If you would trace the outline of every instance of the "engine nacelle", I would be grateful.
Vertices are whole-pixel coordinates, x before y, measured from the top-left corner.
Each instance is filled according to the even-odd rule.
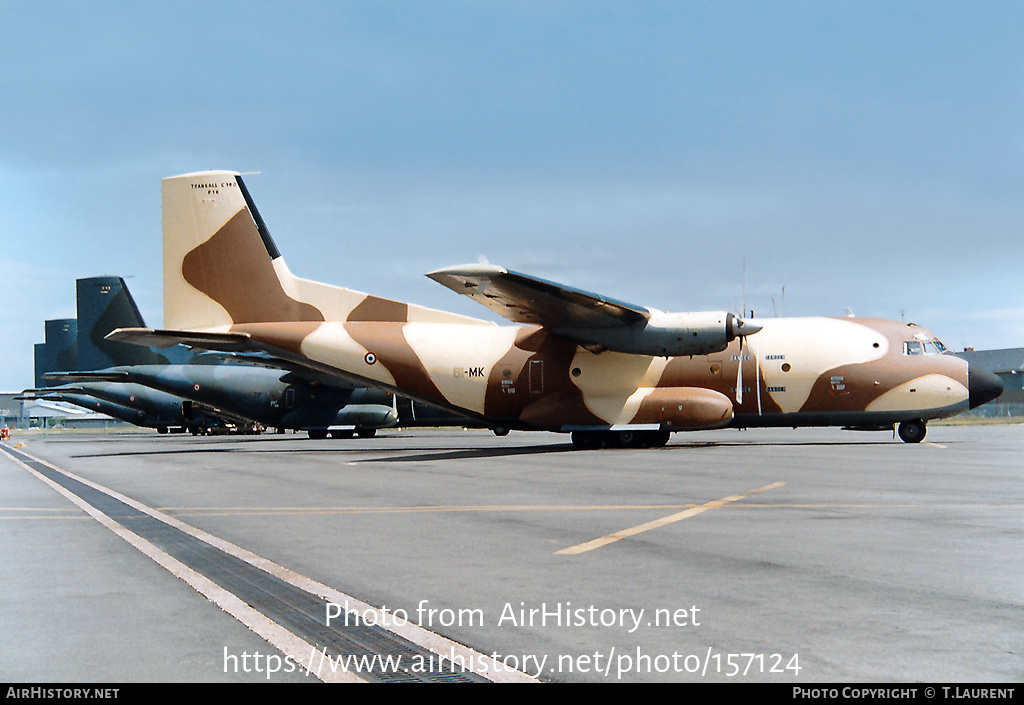
[[[749,335],[761,331],[761,326],[744,321],[733,314],[725,312],[670,313],[653,311],[649,319],[629,325],[599,328],[561,327],[554,330],[559,334],[596,351],[607,350],[625,353],[664,357],[699,355],[706,355],[724,350],[731,341],[742,335]]]

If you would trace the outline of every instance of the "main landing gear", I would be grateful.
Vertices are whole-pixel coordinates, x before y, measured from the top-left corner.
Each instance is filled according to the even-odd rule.
[[[658,447],[666,445],[670,437],[670,431],[640,431],[626,430],[624,431],[576,431],[571,433],[571,439],[574,446],[580,449],[596,449],[601,447],[616,448],[643,448]]]
[[[904,442],[909,443],[918,443],[922,441],[926,434],[926,423],[922,420],[916,419],[899,423],[897,429],[897,433]]]

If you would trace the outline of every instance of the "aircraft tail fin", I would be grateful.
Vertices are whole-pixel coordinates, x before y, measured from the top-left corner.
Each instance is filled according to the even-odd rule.
[[[483,323],[480,321],[294,277],[286,266],[239,173],[213,170],[163,179],[164,301],[164,329],[227,331],[233,326],[270,322],[387,321],[403,322],[417,320]]]
[[[77,335],[78,323],[77,319],[55,319],[44,321],[45,342],[34,346],[34,384],[36,388],[51,386],[53,382],[46,380],[44,374],[51,372],[60,372],[78,369]]]
[[[145,328],[145,323],[136,303],[122,278],[110,276],[77,279],[76,284],[77,312],[77,337],[78,363],[75,370],[99,370],[114,366],[153,364],[168,364],[172,362],[184,362],[185,355],[179,355],[180,359],[170,359],[175,353],[162,354],[147,348],[106,339],[110,332],[119,328]]]

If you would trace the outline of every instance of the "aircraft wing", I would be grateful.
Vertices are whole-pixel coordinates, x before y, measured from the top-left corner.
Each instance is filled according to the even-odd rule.
[[[536,324],[558,329],[563,327],[604,328],[635,324],[650,319],[651,311],[643,307],[607,298],[596,294],[488,264],[453,266],[428,273],[427,276],[458,293],[467,296],[515,323]]]
[[[47,373],[43,375],[44,379],[55,381],[68,382],[99,381],[108,382],[128,382],[132,381],[128,373],[124,371],[114,370],[101,370],[97,371],[52,372]]]
[[[302,381],[315,383],[342,389],[355,389],[363,386],[348,379],[340,377],[336,374],[329,374],[313,369],[308,365],[299,364],[287,359],[261,351],[232,353],[227,352],[209,351],[199,356],[199,360],[209,360],[214,359],[223,364],[229,364],[236,367],[245,366],[279,370],[287,374],[281,379],[288,382]]]
[[[432,272],[427,276],[455,291],[475,300],[513,322],[540,325],[594,353],[610,350],[623,353],[665,357],[713,353],[725,350],[731,340],[760,331],[760,325],[747,322],[726,311],[668,313],[615,300],[596,294],[488,264],[454,266]]]

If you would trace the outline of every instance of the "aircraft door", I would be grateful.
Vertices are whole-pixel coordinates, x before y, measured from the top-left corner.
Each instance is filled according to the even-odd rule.
[[[529,379],[529,389],[531,394],[544,394],[543,360],[531,360],[529,363],[529,369],[528,373]]]

